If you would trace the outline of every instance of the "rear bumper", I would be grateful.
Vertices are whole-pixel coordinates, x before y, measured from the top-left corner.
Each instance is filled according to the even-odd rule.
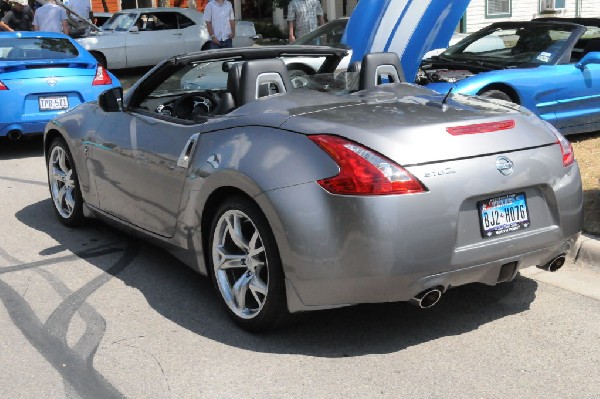
[[[559,255],[569,253],[581,231],[583,199],[580,173],[576,163],[564,170],[561,162],[548,163],[545,158],[560,159],[560,150],[554,146],[510,155],[516,164],[522,166],[510,179],[502,178],[493,165],[496,156],[463,161],[464,165],[448,163],[457,173],[441,177],[425,178],[426,167],[415,167],[410,170],[431,190],[427,193],[380,197],[332,196],[314,182],[267,192],[256,198],[271,224],[278,245],[286,279],[289,311],[295,311],[336,307],[354,304],[402,301],[408,300],[425,289],[440,286],[444,289],[475,282],[493,285],[506,279],[506,267],[513,267],[513,276],[519,269],[547,263]],[[526,192],[531,225],[523,230],[491,238],[482,238],[477,207],[478,200],[513,192]]]
[[[286,279],[288,306],[290,312],[306,311],[352,305],[360,303],[375,303],[407,301],[429,288],[440,288],[442,292],[450,288],[472,283],[482,283],[488,285],[494,285],[514,278],[518,270],[532,266],[543,265],[560,255],[567,255],[574,246],[580,234],[575,234],[567,239],[550,247],[489,262],[448,271],[424,276],[412,281],[403,275],[375,276],[356,279],[337,279],[333,281],[322,280],[310,282],[310,290],[313,294],[312,304],[315,300],[322,303],[313,305],[306,304],[299,295],[293,281]],[[302,281],[302,291],[307,288]],[[509,274],[507,278],[505,269]]]
[[[0,124],[0,137],[8,136],[9,133],[13,131],[17,131],[24,135],[31,134],[42,134],[48,121],[49,120],[43,120],[44,121],[22,123]]]

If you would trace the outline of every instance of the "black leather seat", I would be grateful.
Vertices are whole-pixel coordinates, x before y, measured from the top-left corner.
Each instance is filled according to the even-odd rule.
[[[369,89],[383,83],[385,79],[389,83],[397,83],[406,81],[402,67],[401,67],[399,58],[396,53],[386,52],[382,52],[380,53],[372,53],[364,55],[360,68],[360,77],[359,90]]]

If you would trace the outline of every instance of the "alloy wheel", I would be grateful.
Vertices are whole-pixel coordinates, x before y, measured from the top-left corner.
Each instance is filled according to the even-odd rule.
[[[217,285],[227,305],[235,315],[243,319],[252,319],[260,313],[264,306],[268,294],[269,274],[266,250],[259,232],[252,220],[242,211],[235,209],[226,210],[219,218],[214,229],[212,244],[212,262]]]
[[[49,157],[48,165],[50,189],[52,198],[56,209],[62,218],[68,219],[73,214],[76,205],[75,194],[75,190],[74,169],[66,152],[61,146],[54,146]]]

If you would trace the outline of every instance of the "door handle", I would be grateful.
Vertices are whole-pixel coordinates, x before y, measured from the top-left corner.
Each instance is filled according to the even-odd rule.
[[[177,161],[177,167],[188,168],[189,166],[189,162],[194,150],[199,137],[199,133],[195,133],[189,138],[182,151]]]

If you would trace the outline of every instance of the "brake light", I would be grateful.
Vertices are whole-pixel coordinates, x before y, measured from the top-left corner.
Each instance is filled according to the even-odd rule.
[[[93,80],[92,85],[108,85],[112,84],[112,80],[110,76],[106,70],[102,65],[98,64],[96,70],[96,74]]]
[[[506,120],[504,121],[492,122],[460,126],[448,127],[446,128],[447,132],[454,136],[470,134],[487,133],[496,131],[507,130],[511,129],[515,127],[515,120]]]
[[[4,84],[2,83],[4,82],[0,81],[0,91],[4,90],[8,90],[8,87]]]
[[[554,135],[558,140],[554,143],[559,145],[561,150],[563,166],[569,166],[575,161],[574,150],[571,143],[552,125],[545,121],[543,121],[546,126]]]
[[[308,137],[330,155],[340,168],[339,175],[316,181],[325,189],[332,194],[353,195],[379,195],[402,194],[423,192],[427,190],[413,175],[394,162],[358,144],[336,136],[324,135],[317,135]]]

